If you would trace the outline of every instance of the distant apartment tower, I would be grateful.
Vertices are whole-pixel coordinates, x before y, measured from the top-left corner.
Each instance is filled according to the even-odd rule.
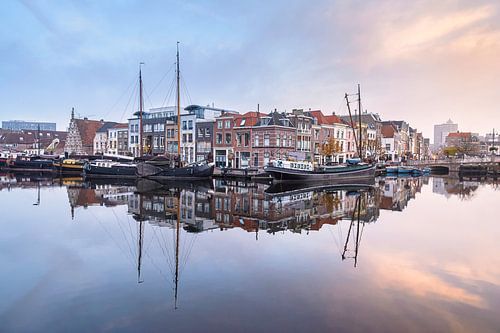
[[[31,121],[13,120],[8,121],[2,121],[2,129],[17,131],[26,130],[38,130],[38,127],[42,131],[56,131],[56,123],[42,122]]]
[[[458,131],[458,124],[453,123],[453,122],[450,118],[446,123],[434,125],[434,147],[437,148],[441,147],[445,145],[445,140],[449,133]]]

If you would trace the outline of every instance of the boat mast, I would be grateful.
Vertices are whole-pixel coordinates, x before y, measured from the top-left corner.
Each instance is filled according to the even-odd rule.
[[[350,107],[350,103],[348,98],[348,94],[346,92],[345,97],[345,99],[346,101],[349,114],[350,119],[351,127],[353,130],[354,138],[356,147],[358,150],[359,152],[359,148],[356,135],[353,119]]]
[[[139,109],[140,107],[139,114],[139,118],[140,126],[139,124],[140,130],[139,138],[140,150],[140,157],[144,156],[143,155],[143,93],[142,72],[142,68],[143,62],[140,62],[139,79],[139,90],[140,88],[139,97]]]
[[[181,117],[180,110],[180,80],[179,59],[179,42],[177,42],[176,64],[176,71],[177,93],[177,131],[178,149],[177,154],[178,152],[178,159],[179,165],[180,167],[181,155],[181,125],[180,127],[181,120],[180,115]]]
[[[362,144],[362,130],[361,111],[361,101],[360,88],[360,84],[358,84],[358,112],[359,118],[358,116],[359,122],[358,120],[359,130],[359,156],[362,160],[363,157],[362,156],[363,149]]]

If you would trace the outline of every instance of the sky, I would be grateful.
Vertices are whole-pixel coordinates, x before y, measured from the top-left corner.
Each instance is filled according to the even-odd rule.
[[[20,119],[58,122],[58,129],[67,129],[72,106],[78,116],[124,122],[137,108],[137,80],[140,61],[146,63],[142,66],[146,108],[175,104],[171,91],[174,75],[176,43],[179,40],[182,83],[182,104],[210,105],[242,112],[255,110],[258,103],[262,112],[273,110],[288,111],[294,108],[320,109],[326,114],[346,114],[344,93],[356,93],[357,84],[361,85],[362,109],[379,114],[384,120],[405,120],[432,140],[434,124],[443,123],[450,118],[459,124],[459,130],[484,134],[493,128],[500,130],[500,5],[497,1],[398,1],[394,0],[364,1],[305,0],[243,1],[146,1],[44,1],[15,0],[3,2],[0,17],[0,120]]]

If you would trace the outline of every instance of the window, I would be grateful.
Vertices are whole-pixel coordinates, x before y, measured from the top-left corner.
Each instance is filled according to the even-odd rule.
[[[243,118],[240,123],[240,126],[244,126],[246,121],[246,120],[247,119]]]
[[[164,138],[162,135],[160,138],[160,147],[163,148],[164,146]]]
[[[188,142],[193,142],[193,136],[190,132],[190,134],[188,134]]]
[[[209,128],[205,128],[205,137],[210,137],[210,129]]]
[[[193,120],[189,120],[188,123],[188,129],[192,130],[193,128]]]
[[[186,142],[187,138],[187,136],[188,135],[184,134],[182,136],[182,142]]]
[[[218,144],[222,144],[222,135],[221,133],[217,133],[216,139],[216,143]]]
[[[249,146],[250,140],[250,133],[245,133],[244,136],[244,146],[247,147]]]
[[[182,130],[187,130],[187,123],[184,119],[184,121],[182,121]]]
[[[269,134],[265,134],[264,137],[264,146],[269,146],[270,142],[270,138]]]
[[[204,129],[202,128],[198,128],[198,137],[203,137],[204,131]]]
[[[231,138],[232,140],[231,135],[230,133],[226,133],[225,138],[225,143],[228,145],[232,144],[231,143]]]
[[[218,129],[222,129],[222,121],[220,120],[218,121],[217,122],[217,127]]]
[[[391,145],[390,144],[386,144],[386,151],[390,151],[391,149]]]
[[[278,134],[276,138],[276,146],[279,147],[280,145],[280,135]]]
[[[229,120],[225,120],[225,128],[227,129],[231,128],[231,121]]]
[[[259,135],[255,135],[254,140],[254,144],[257,148],[259,145]]]

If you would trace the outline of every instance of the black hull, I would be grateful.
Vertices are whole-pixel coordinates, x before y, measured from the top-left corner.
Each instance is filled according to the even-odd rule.
[[[306,171],[275,167],[269,166],[265,168],[265,171],[272,176],[274,181],[306,182],[321,182],[328,181],[330,182],[355,183],[360,180],[374,179],[375,175],[375,165],[367,165],[365,166],[351,166],[344,168],[346,169],[331,171]]]
[[[213,175],[214,167],[213,165],[204,164],[198,165],[190,165],[185,167],[173,168],[169,166],[160,166],[145,162],[138,164],[137,169],[137,173],[139,177],[162,180],[175,179],[179,180],[184,179],[188,180],[191,179],[205,179],[209,178]]]
[[[23,171],[30,172],[51,172],[55,171],[55,169],[52,161],[44,160],[22,161],[24,160],[14,160],[8,165],[8,169],[13,172]]]
[[[129,178],[132,177],[136,177],[136,173],[137,169],[135,166],[118,166],[106,167],[96,166],[88,164],[85,169],[84,173],[85,177],[92,178],[106,178],[121,177],[125,177]]]

